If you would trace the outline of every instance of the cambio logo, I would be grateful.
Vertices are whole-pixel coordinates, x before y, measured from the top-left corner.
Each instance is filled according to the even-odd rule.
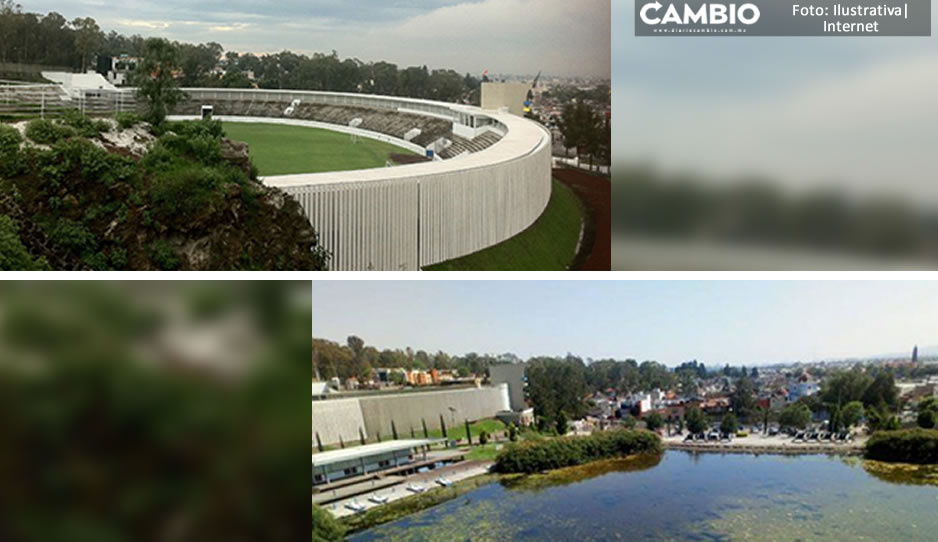
[[[751,25],[757,22],[762,14],[755,4],[748,3],[738,6],[734,4],[703,4],[696,11],[690,6],[685,3],[682,14],[674,4],[669,4],[663,17],[659,17],[663,4],[657,2],[645,4],[641,10],[640,15],[645,24],[649,25],[670,24],[668,23],[688,25],[693,23],[718,25],[723,24],[738,24]]]

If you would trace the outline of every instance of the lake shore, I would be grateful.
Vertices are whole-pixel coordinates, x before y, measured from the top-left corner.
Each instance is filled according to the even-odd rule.
[[[794,442],[790,436],[774,436],[752,435],[744,437],[734,437],[730,442],[684,442],[684,436],[662,437],[662,443],[667,449],[700,452],[724,453],[767,454],[794,455],[813,454],[852,455],[862,455],[867,437],[856,437],[854,441],[843,443],[821,442]]]

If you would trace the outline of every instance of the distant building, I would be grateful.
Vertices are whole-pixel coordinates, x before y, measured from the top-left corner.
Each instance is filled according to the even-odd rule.
[[[505,108],[512,114],[524,117],[528,92],[532,86],[528,83],[491,83],[487,82],[482,84],[481,99],[481,108],[485,110],[499,110]]]
[[[918,346],[916,345],[913,349],[912,356],[912,360],[911,358],[912,363],[917,363],[918,359]]]
[[[493,365],[489,367],[490,380],[493,385],[496,385],[504,383],[508,385],[509,402],[511,409],[516,412],[520,412],[528,408],[527,402],[525,396],[525,390],[527,381],[525,376],[526,364],[520,363],[515,364],[509,364]]]
[[[142,59],[123,54],[118,57],[111,57],[104,60],[109,64],[104,72],[108,81],[114,85],[121,86],[131,84],[131,79],[136,72],[138,66],[142,61]]]

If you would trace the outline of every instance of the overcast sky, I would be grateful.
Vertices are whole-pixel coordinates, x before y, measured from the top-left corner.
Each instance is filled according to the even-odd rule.
[[[93,16],[105,31],[167,37],[179,41],[200,42],[216,41],[230,50],[257,52],[277,52],[287,49],[304,53],[337,51],[342,57],[355,57],[366,61],[387,60],[404,66],[425,65],[481,74],[486,68],[493,73],[534,74],[540,71],[561,75],[610,77],[610,0],[313,0],[252,1],[248,0],[128,0],[116,3],[106,0],[21,0],[24,10],[43,13],[55,10],[70,19],[81,16]]]
[[[938,159],[938,32],[938,10],[932,9],[932,37],[669,37],[635,38],[633,0],[613,0],[613,103],[620,121],[613,124],[616,159],[652,162],[666,170],[686,170],[727,180],[745,174],[767,177],[802,191],[824,185],[851,194],[899,194],[905,199],[938,207],[938,194],[934,182]]]
[[[378,348],[411,348],[455,354],[512,352],[522,357],[573,353],[583,357],[656,360],[671,366],[694,358],[707,364],[761,365],[777,362],[839,359],[908,352],[915,346],[938,346],[938,282],[718,282],[563,281],[461,282],[454,281],[370,282],[313,281],[313,336],[343,342],[354,333]]]

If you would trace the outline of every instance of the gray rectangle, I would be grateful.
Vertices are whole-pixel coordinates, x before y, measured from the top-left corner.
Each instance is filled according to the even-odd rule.
[[[909,36],[931,36],[931,0],[756,0],[733,2],[672,2],[657,0],[635,0],[635,36]]]

